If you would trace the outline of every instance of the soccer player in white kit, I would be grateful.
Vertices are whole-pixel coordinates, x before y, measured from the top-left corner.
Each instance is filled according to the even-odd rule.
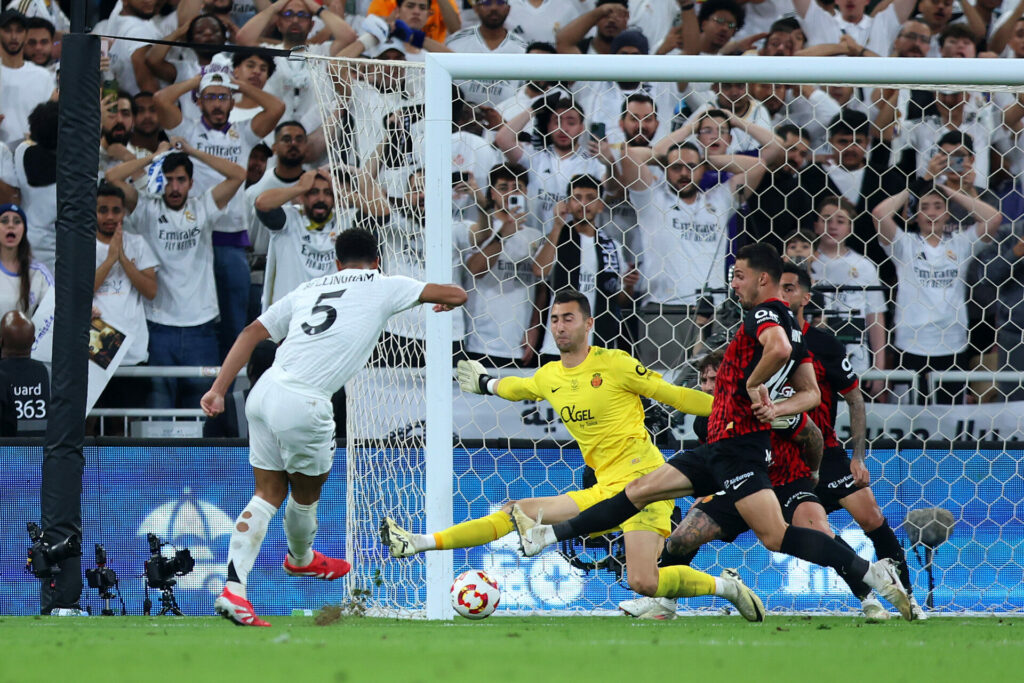
[[[210,391],[201,400],[202,409],[211,417],[224,411],[224,394],[259,342],[268,338],[281,343],[272,366],[251,389],[245,405],[255,486],[254,495],[235,522],[229,547],[226,585],[214,604],[217,613],[242,626],[271,626],[256,614],[246,595],[246,579],[254,564],[269,523],[291,490],[283,524],[289,549],[283,564],[286,574],[332,580],[342,577],[352,567],[344,560],[327,557],[311,548],[317,529],[317,505],[335,453],[334,420],[331,398],[367,362],[390,316],[423,303],[432,303],[434,312],[448,311],[465,303],[468,294],[458,285],[429,284],[401,276],[385,276],[379,271],[380,259],[377,238],[366,229],[352,228],[339,234],[334,247],[339,271],[307,281],[272,306],[243,330],[230,350]]]

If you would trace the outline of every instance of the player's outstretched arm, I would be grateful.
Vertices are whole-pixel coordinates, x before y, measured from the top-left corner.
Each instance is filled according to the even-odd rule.
[[[428,303],[435,304],[434,311],[438,312],[451,310],[466,303],[468,296],[465,290],[461,287],[457,285],[444,285],[431,283],[426,284],[419,298],[421,303]]]
[[[243,366],[248,362],[253,351],[258,343],[270,337],[270,333],[258,319],[248,325],[240,334],[229,351],[211,388],[201,399],[201,406],[208,417],[215,417],[224,411],[224,397],[226,392]]]
[[[713,397],[701,391],[671,384],[657,375],[649,381],[644,389],[638,393],[668,405],[683,413],[705,417],[711,415]]]
[[[525,377],[507,376],[503,378],[496,378],[489,374],[486,368],[479,362],[474,360],[459,360],[456,366],[456,376],[461,390],[468,393],[487,395],[495,395],[510,401],[531,400],[540,400],[544,397],[538,388],[534,377]]]

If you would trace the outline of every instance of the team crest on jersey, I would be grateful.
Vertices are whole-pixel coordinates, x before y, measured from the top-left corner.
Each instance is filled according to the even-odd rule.
[[[195,221],[196,217],[194,213],[187,209],[186,209],[184,213],[186,220],[191,221]]]
[[[579,390],[579,384],[578,380],[572,378],[571,383],[571,391],[575,392]]]
[[[594,373],[590,383],[593,388],[599,388],[603,384],[603,380],[600,373]]]
[[[852,267],[849,272],[849,276],[852,278],[856,278],[860,275],[856,267]]]
[[[956,260],[956,257],[955,253],[951,250],[946,250],[946,255],[949,260],[954,261]]]
[[[229,138],[238,139],[239,135],[235,128],[232,126],[229,130],[227,134]]]

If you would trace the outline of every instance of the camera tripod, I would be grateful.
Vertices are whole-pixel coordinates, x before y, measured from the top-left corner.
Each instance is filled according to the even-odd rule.
[[[185,616],[178,605],[173,590],[173,581],[170,585],[166,585],[161,591],[160,602],[162,609],[158,612],[156,616],[170,615],[181,616]],[[152,610],[153,602],[149,597],[148,593],[150,586],[147,580],[146,585],[146,597],[144,601],[143,609],[144,615],[149,616]]]

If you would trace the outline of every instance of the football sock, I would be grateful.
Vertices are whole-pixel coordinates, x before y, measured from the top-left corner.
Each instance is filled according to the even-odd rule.
[[[560,541],[618,527],[623,522],[638,513],[638,509],[623,491],[588,508],[572,519],[552,525],[554,540]]]
[[[659,559],[659,565],[663,567],[689,565],[697,554],[700,548],[688,552],[681,555],[677,555],[670,552],[668,543],[667,542]]]
[[[854,596],[861,600],[865,599],[869,595],[871,591],[870,587],[865,584],[861,579],[853,577],[847,576],[842,577],[849,587]],[[836,534],[833,539],[841,545],[847,548],[852,552],[855,552],[851,546],[840,536]]]
[[[247,577],[252,568],[266,534],[270,519],[276,514],[277,508],[261,498],[254,495],[236,520],[229,543],[228,562],[228,580],[225,586],[236,595],[245,598]]]
[[[479,546],[498,539],[512,532],[514,528],[512,517],[508,514],[500,510],[484,517],[467,521],[453,526],[432,535],[433,545],[435,549],[441,550]],[[417,550],[424,550],[429,548],[419,548],[417,538]]]
[[[289,496],[283,523],[290,555],[295,565],[300,567],[308,565],[315,558],[311,548],[318,529],[317,514],[318,500],[308,505],[300,504]]]
[[[716,579],[709,575],[686,566],[660,567],[658,577],[658,585],[654,597],[666,597],[671,598],[704,596],[702,595],[718,594],[716,590]]]
[[[889,558],[897,563],[901,583],[910,595],[912,588],[904,550],[887,521],[875,530],[865,533],[874,545],[878,558]]]
[[[871,565],[847,546],[845,547],[821,531],[789,525],[783,537],[780,550],[784,553],[820,565],[834,568],[841,577],[850,577],[863,578]]]

